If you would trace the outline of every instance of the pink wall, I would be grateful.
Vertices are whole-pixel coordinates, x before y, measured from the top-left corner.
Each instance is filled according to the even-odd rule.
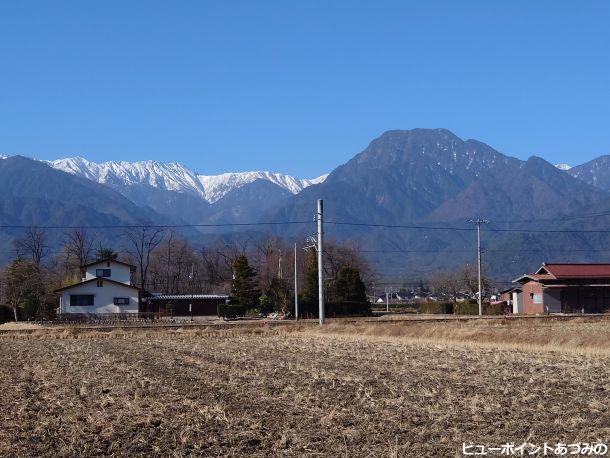
[[[544,313],[544,303],[535,304],[533,301],[532,294],[540,294],[543,299],[543,291],[542,286],[540,283],[533,281],[528,281],[522,285],[523,292],[522,296],[523,300],[523,313],[529,314]]]

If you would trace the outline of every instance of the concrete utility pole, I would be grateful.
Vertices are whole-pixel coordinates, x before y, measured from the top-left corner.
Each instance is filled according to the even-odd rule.
[[[477,254],[478,276],[478,307],[479,315],[483,315],[482,298],[482,291],[481,268],[481,256],[482,250],[481,250],[480,227],[482,223],[486,224],[490,221],[477,218],[476,220],[470,220],[469,222],[476,224],[477,230]]]
[[[294,298],[295,316],[295,320],[299,320],[298,295],[298,287],[297,264],[297,244],[295,241],[294,248]]]
[[[319,298],[319,324],[323,326],[325,319],[324,287],[323,270],[323,200],[318,198],[317,205],[317,250],[318,260],[318,283],[319,290],[318,294]]]
[[[386,298],[386,312],[389,312],[389,300],[388,289],[387,286],[385,290]]]

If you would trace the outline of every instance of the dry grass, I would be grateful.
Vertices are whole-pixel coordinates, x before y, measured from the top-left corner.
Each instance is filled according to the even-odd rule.
[[[39,329],[42,327],[37,324],[25,322],[9,322],[0,324],[0,331],[4,331],[9,330],[11,331],[16,330],[26,330]]]
[[[462,441],[496,445],[509,441],[607,441],[610,436],[610,355],[608,351],[609,322],[574,321],[554,324],[434,323],[330,325],[323,330],[311,327],[170,331],[122,331],[87,333],[60,331],[0,337],[0,378],[5,389],[0,399],[0,456],[183,455],[261,456],[278,455],[367,456],[461,456]]]

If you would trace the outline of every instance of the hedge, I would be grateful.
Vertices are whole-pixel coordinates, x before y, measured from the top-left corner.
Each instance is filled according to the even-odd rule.
[[[420,304],[420,310],[419,308],[420,313],[429,314],[454,314],[454,304],[450,302],[424,302]]]
[[[222,318],[233,319],[238,317],[245,316],[246,312],[246,307],[242,305],[236,304],[218,304],[217,309],[217,315]]]
[[[5,322],[12,321],[14,318],[14,314],[13,309],[6,305],[0,305],[0,324]]]
[[[330,318],[334,317],[349,316],[347,317],[362,316],[371,316],[372,314],[370,302],[360,302],[347,301],[343,302],[325,302],[325,316]],[[302,317],[318,317],[319,308],[318,307],[318,303],[309,303],[304,301],[299,303],[299,315]]]

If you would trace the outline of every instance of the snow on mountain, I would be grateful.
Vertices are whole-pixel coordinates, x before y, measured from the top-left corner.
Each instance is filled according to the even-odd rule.
[[[139,185],[145,184],[159,189],[193,194],[201,197],[210,203],[214,203],[233,190],[259,179],[269,181],[294,194],[311,185],[321,183],[328,175],[323,175],[313,179],[300,179],[284,174],[264,171],[223,173],[219,175],[199,175],[181,164],[177,163],[164,163],[156,161],[140,161],[136,162],[118,161],[111,161],[100,163],[96,163],[81,157],[73,157],[49,161],[45,161],[52,167],[65,172],[84,177],[97,182],[115,187]]]
[[[78,175],[103,184],[128,186],[138,184],[146,184],[159,189],[181,192],[188,192],[203,195],[204,190],[195,173],[178,163],[163,163],[156,161],[141,161],[137,162],[117,161],[109,161],[98,164],[81,157],[72,157],[47,162],[53,167],[62,171]]]
[[[324,175],[320,177],[312,179],[300,179],[287,175],[279,173],[273,173],[266,171],[253,171],[251,172],[233,172],[216,175],[199,175],[198,177],[205,190],[204,196],[208,202],[213,203],[217,201],[234,189],[239,188],[246,184],[259,180],[267,180],[294,194],[313,184],[321,183],[329,175]]]
[[[555,167],[559,169],[559,170],[566,171],[571,169],[573,167],[569,165],[564,163],[559,163],[561,164],[555,164]]]

